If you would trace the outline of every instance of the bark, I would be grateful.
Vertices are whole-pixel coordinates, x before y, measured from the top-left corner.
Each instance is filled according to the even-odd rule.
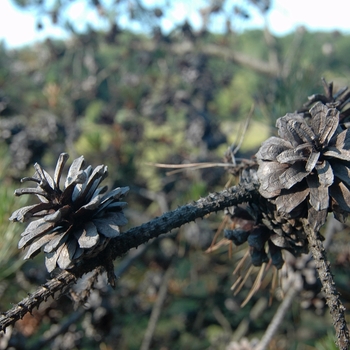
[[[305,230],[307,234],[310,252],[312,253],[322,286],[322,290],[325,294],[328,306],[333,320],[333,324],[336,332],[336,342],[339,349],[344,350],[349,349],[350,343],[349,332],[345,318],[345,308],[340,300],[340,296],[336,288],[330,268],[330,264],[327,260],[326,253],[321,241],[318,237],[318,233],[308,225],[305,225]]]

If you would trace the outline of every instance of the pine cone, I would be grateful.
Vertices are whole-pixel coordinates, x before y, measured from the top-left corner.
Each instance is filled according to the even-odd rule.
[[[279,137],[272,137],[263,143],[256,156],[259,164],[257,175],[260,183],[259,191],[262,196],[269,199],[274,199],[279,214],[285,218],[296,217],[295,212],[302,212],[303,208],[307,208],[307,216],[309,224],[317,231],[325,223],[327,211],[333,211],[336,218],[343,222],[350,211],[350,133],[348,129],[343,130],[339,123],[339,110],[318,102],[310,110],[311,119],[308,123],[302,114],[292,113],[278,119],[276,123],[278,130]]]
[[[226,210],[226,215],[230,216],[232,229],[225,229],[225,238],[229,239],[237,246],[242,244],[248,242],[252,264],[255,266],[261,266],[264,262],[268,262],[270,257],[273,265],[279,270],[284,264],[282,253],[283,249],[287,250],[295,256],[299,256],[302,253],[307,253],[307,240],[300,221],[292,218],[286,219],[279,215],[274,204],[270,201],[260,196],[258,203],[247,203],[231,207]]]
[[[23,178],[21,182],[30,181],[37,183],[37,188],[25,188],[16,190],[15,195],[19,196],[25,194],[37,195],[41,203],[21,208],[15,211],[9,220],[24,222],[32,218],[37,219],[30,223],[22,234],[18,245],[19,249],[29,247],[24,259],[28,259],[35,256],[42,250],[45,254],[45,261],[46,267],[49,272],[53,271],[57,266],[62,269],[68,269],[72,267],[82,258],[94,256],[106,246],[110,239],[120,234],[119,227],[127,223],[123,210],[127,203],[119,201],[128,191],[128,187],[117,188],[105,194],[108,187],[98,187],[107,176],[107,166],[102,165],[98,166],[93,170],[91,165],[84,169],[84,156],[75,159],[69,169],[63,191],[59,186],[61,175],[65,164],[68,158],[68,154],[62,153],[59,157],[53,178],[38,164],[34,165],[36,171],[33,177]]]

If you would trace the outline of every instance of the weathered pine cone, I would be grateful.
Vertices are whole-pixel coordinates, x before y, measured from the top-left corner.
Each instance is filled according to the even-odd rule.
[[[259,191],[262,196],[269,199],[274,199],[278,213],[283,217],[295,217],[295,212],[302,212],[303,208],[307,208],[307,220],[316,232],[325,223],[327,211],[333,211],[336,218],[343,222],[350,211],[350,130],[342,128],[339,124],[339,110],[318,102],[310,110],[311,119],[308,123],[302,114],[292,113],[278,119],[276,123],[278,130],[279,137],[272,137],[265,141],[256,155],[259,165],[257,174],[260,184]]]
[[[19,196],[25,194],[35,195],[40,199],[40,203],[24,207],[15,211],[9,220],[24,222],[30,219],[37,219],[30,223],[22,234],[18,245],[19,249],[29,247],[24,259],[28,259],[35,256],[42,250],[45,254],[45,262],[47,270],[51,272],[57,267],[64,269],[68,269],[74,266],[81,259],[94,256],[106,246],[110,239],[120,234],[119,226],[125,225],[127,221],[123,212],[126,203],[119,200],[129,191],[128,187],[118,188],[106,193],[108,186],[98,187],[107,176],[107,166],[100,165],[93,169],[90,165],[84,169],[84,156],[75,159],[69,169],[63,190],[60,189],[60,180],[63,168],[68,158],[68,154],[62,153],[59,157],[53,178],[38,164],[34,165],[36,171],[33,177],[23,178],[21,182],[32,181],[37,184],[36,188],[25,188],[16,190],[15,195]]]

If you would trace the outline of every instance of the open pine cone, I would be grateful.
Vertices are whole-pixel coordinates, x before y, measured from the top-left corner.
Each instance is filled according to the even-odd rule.
[[[62,153],[59,157],[53,178],[38,164],[34,165],[36,171],[33,177],[25,178],[20,181],[32,181],[38,184],[35,188],[16,189],[15,195],[19,196],[25,194],[35,195],[40,199],[40,203],[24,207],[15,211],[9,220],[24,222],[32,218],[37,219],[30,223],[22,234],[18,245],[19,249],[29,247],[24,259],[32,258],[42,250],[45,254],[45,262],[47,270],[51,272],[57,267],[64,269],[68,269],[74,266],[76,262],[86,257],[92,257],[105,248],[110,239],[120,234],[119,227],[127,223],[123,210],[127,203],[119,200],[128,192],[129,187],[117,188],[107,193],[108,186],[98,187],[107,176],[107,166],[99,165],[93,170],[91,166],[84,168],[84,156],[75,159],[69,169],[63,190],[60,189],[60,180],[63,168],[68,158],[68,154]]]
[[[263,143],[256,156],[258,164],[245,166],[240,174],[240,184],[244,187],[258,186],[260,196],[257,202],[245,204],[230,208],[226,212],[231,218],[230,228],[225,231],[225,237],[238,245],[248,242],[253,265],[261,265],[271,259],[276,268],[281,268],[283,264],[282,249],[288,250],[295,256],[308,252],[308,243],[301,219],[307,219],[310,226],[317,232],[325,222],[328,212],[332,212],[339,221],[344,222],[350,211],[350,131],[341,123],[350,109],[343,111],[347,105],[348,95],[344,93],[345,89],[333,96],[332,84],[324,82],[327,92],[326,96],[314,94],[310,100],[313,104],[313,108],[297,113],[289,113],[276,121],[279,137],[271,137]]]
[[[317,232],[324,223],[328,211],[333,211],[336,218],[343,221],[350,211],[350,133],[348,129],[343,130],[339,124],[339,110],[318,102],[310,110],[311,119],[309,124],[302,114],[292,113],[278,119],[276,123],[280,137],[272,137],[265,141],[256,155],[258,160],[259,166],[257,174],[260,184],[259,192],[264,198],[274,199],[279,213],[286,217],[293,216],[293,211],[298,210],[303,206],[308,206],[308,222]]]

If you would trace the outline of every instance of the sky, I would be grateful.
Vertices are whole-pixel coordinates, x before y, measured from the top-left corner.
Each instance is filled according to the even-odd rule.
[[[329,31],[338,30],[344,33],[350,33],[350,22],[348,19],[348,12],[344,6],[344,0],[332,0],[331,4],[325,0],[274,0],[272,4],[272,9],[269,13],[268,19],[271,31],[276,35],[283,35],[289,33],[299,26],[305,26],[307,30],[314,31],[318,30]],[[36,18],[35,13],[27,11],[23,11],[15,7],[11,0],[0,0],[0,41],[4,42],[7,48],[17,48],[43,40],[47,37],[60,38],[64,38],[68,35],[61,29],[52,25],[49,21],[45,22],[45,30],[39,31],[36,28]],[[181,22],[188,17],[191,10],[201,0],[185,1],[177,0],[173,16],[163,22],[165,28],[170,29],[176,21]],[[91,23],[95,23],[98,18],[93,16],[84,9],[84,2],[80,2],[76,7],[71,9],[70,15],[75,18],[75,23],[83,22],[88,18]],[[240,30],[255,28],[262,28],[263,24],[262,18],[257,15],[252,20],[240,23]],[[199,22],[195,15],[191,19],[194,24]],[[156,3],[158,0],[145,0],[149,3]],[[341,11],[342,7],[345,11]]]

